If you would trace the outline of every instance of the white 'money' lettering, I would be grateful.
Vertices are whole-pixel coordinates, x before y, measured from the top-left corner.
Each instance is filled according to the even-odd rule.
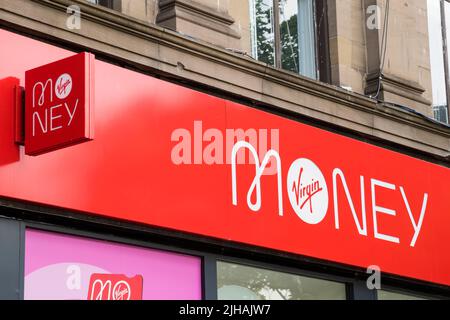
[[[396,190],[396,186],[392,184],[381,181],[375,179],[371,179],[372,203],[373,218],[374,230],[374,236],[375,238],[399,244],[401,240],[397,237],[392,236],[380,233],[378,231],[377,213],[382,213],[387,214],[392,216],[396,216],[396,211],[391,209],[386,208],[377,206],[376,201],[376,187],[380,187],[388,189],[395,191]]]
[[[77,99],[74,107],[72,111],[67,103],[64,103],[66,109],[69,117],[68,126],[70,126],[72,122],[77,109],[78,104],[79,100]]]
[[[411,247],[415,247],[416,242],[421,230],[426,210],[428,199],[428,194],[426,193],[425,192],[421,211],[418,223],[415,222],[414,217],[411,211],[410,206],[405,193],[404,188],[400,186],[400,190],[410,219],[413,227],[414,229],[414,235],[412,240],[410,244]]]
[[[283,207],[281,163],[281,159],[277,151],[271,150],[265,154],[264,158],[261,164],[256,150],[251,144],[245,141],[240,141],[234,145],[231,156],[232,182],[232,202],[234,206],[238,206],[237,193],[237,160],[237,155],[240,149],[248,149],[255,160],[255,176],[247,195],[247,203],[249,208],[255,212],[261,210],[261,177],[272,156],[276,161],[277,166],[278,198],[279,216],[283,217]],[[363,236],[368,236],[368,230],[366,210],[365,191],[365,180],[364,176],[360,175],[361,216],[357,214],[353,200],[343,171],[339,168],[334,168],[332,175],[335,229],[340,230],[340,224],[338,188],[338,178],[339,178],[347,200],[351,213],[359,234]],[[377,188],[382,188],[393,191],[397,191],[397,186],[393,184],[375,179],[370,179],[371,188],[373,231],[374,238],[385,241],[400,244],[400,238],[395,236],[382,233],[379,227],[379,215],[384,214],[396,217],[398,212],[393,209],[380,206],[377,201]],[[410,244],[411,247],[415,247],[423,225],[429,197],[428,193],[424,193],[421,211],[418,220],[416,221],[413,214],[404,188],[399,186],[400,192],[414,232]],[[256,198],[255,203],[252,202],[251,197],[255,191]]]
[[[260,166],[259,157],[254,147],[249,143],[244,141],[240,141],[233,147],[231,156],[232,178],[232,189],[233,205],[237,206],[238,203],[237,198],[237,186],[236,167],[237,165],[236,160],[238,151],[242,148],[249,150],[255,159],[255,167],[256,173],[251,186],[247,194],[247,203],[250,209],[256,212],[260,210],[261,206],[261,178],[265,169],[268,165],[271,157],[274,157],[277,163],[278,200],[279,215],[283,216],[282,182],[281,160],[277,151],[273,150],[269,150],[266,154]],[[256,203],[252,203],[251,196],[256,188]]]
[[[354,206],[347,184],[344,174],[341,169],[337,168],[333,172],[333,196],[334,200],[335,222],[335,228],[338,229],[340,228],[339,223],[339,211],[337,190],[337,177],[339,176],[342,182],[347,199],[356,225],[358,229],[359,234],[366,236],[368,235],[367,226],[366,215],[365,198],[364,177],[362,176],[360,177],[361,195],[361,201],[362,223],[362,227],[360,223],[356,212]]]

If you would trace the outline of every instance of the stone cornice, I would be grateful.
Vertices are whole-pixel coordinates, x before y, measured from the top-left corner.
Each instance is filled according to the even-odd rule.
[[[240,39],[242,35],[230,27],[235,21],[229,14],[222,12],[216,11],[208,7],[189,0],[159,0],[159,12],[157,18],[157,23],[164,25],[166,21],[170,21],[180,19],[199,25],[211,30],[214,30],[221,33],[235,38]]]
[[[381,81],[382,90],[387,91],[411,100],[427,105],[431,105],[432,102],[423,97],[425,90],[420,84],[402,79],[390,74],[383,74]],[[377,91],[379,79],[379,73],[374,73],[369,75],[368,75],[366,80],[367,84],[366,91],[367,94],[373,94]]]
[[[426,120],[420,116],[401,109],[378,103],[370,98],[287,72],[275,69],[252,59],[158,26],[126,16],[120,13],[79,0],[1,0],[0,5],[0,25],[19,30],[81,50],[87,48],[97,54],[122,64],[128,65],[150,74],[158,74],[195,85],[197,83],[258,104],[267,105],[281,113],[286,112],[331,124],[377,140],[382,140],[429,154],[446,162],[450,162],[450,128]],[[81,30],[70,31],[64,26],[67,17],[66,8],[73,3],[79,5],[82,11],[83,25]]]
[[[165,10],[168,8],[176,7],[180,7],[190,11],[196,12],[201,15],[205,15],[211,17],[220,22],[229,25],[233,24],[235,21],[229,14],[221,12],[216,11],[206,6],[198,4],[189,0],[159,0],[159,6],[160,10]]]

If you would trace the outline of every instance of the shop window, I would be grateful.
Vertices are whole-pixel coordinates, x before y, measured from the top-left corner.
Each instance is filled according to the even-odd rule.
[[[98,240],[28,229],[25,236],[25,265],[24,298],[28,300],[139,300],[198,300],[202,298],[201,271],[201,258],[187,255]]]
[[[427,300],[425,298],[413,295],[396,292],[392,291],[378,290],[377,294],[378,296],[378,300]]]
[[[448,102],[450,99],[450,86],[449,75],[450,73],[448,60],[448,45],[450,38],[450,3],[446,0],[428,0],[428,23],[429,35],[430,57],[430,62],[432,82],[432,94],[434,118],[443,123],[449,123]]]
[[[217,262],[218,286],[218,299],[221,300],[346,300],[346,287],[344,283],[318,279],[292,274],[224,262]]]
[[[252,33],[252,53],[253,57],[271,66],[297,73],[314,79],[329,82],[328,28],[327,21],[326,1],[322,0],[250,0],[251,27]]]

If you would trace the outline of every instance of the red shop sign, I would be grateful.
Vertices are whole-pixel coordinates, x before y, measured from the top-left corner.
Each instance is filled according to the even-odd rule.
[[[143,284],[143,277],[140,275],[130,278],[123,275],[105,274],[92,274],[90,278],[88,294],[88,300],[142,300]]]
[[[60,150],[42,157],[18,157],[0,166],[0,196],[73,210],[237,242],[364,268],[377,264],[383,272],[446,285],[450,285],[450,200],[450,170],[444,167],[229,101],[100,61],[96,61],[96,139],[90,143]],[[25,70],[72,54],[59,48],[0,30],[0,42],[4,44],[2,54],[9,59],[0,59],[0,79],[9,76],[21,77]],[[35,54],[14,64],[7,62],[32,49]],[[0,123],[0,137],[12,135],[6,123]],[[12,142],[1,150],[15,155],[17,148]],[[246,153],[254,162],[242,165],[238,159]],[[14,91],[0,88],[6,100]],[[273,136],[279,143],[276,149],[273,144]],[[266,165],[270,167],[271,175],[267,175]]]
[[[94,55],[86,53],[81,53],[74,56],[27,71],[26,76],[25,137],[25,154],[30,155],[37,155],[64,147],[93,139],[93,126],[92,122],[93,104],[93,77]]]

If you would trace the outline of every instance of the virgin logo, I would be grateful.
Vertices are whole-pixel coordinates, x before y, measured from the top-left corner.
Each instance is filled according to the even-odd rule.
[[[100,274],[92,274],[90,281],[88,299],[91,300],[142,300],[142,290],[143,280],[142,276],[138,276],[131,278],[122,275]]]
[[[297,182],[293,181],[292,190],[295,194],[297,205],[302,209],[308,202],[310,209],[310,213],[313,213],[313,209],[312,200],[313,196],[320,192],[324,190],[320,186],[320,182],[312,180],[312,182],[305,187],[302,183],[302,175],[305,168],[301,168],[299,173]],[[306,197],[306,199],[302,200],[304,202],[300,202],[303,197]]]
[[[114,293],[114,300],[130,300],[131,292],[130,294],[130,289],[129,285],[125,282],[120,282],[115,285]]]
[[[64,99],[68,97],[70,94],[72,90],[72,78],[69,74],[65,73],[60,76],[57,80],[55,86],[55,92],[56,96],[60,99]]]
[[[288,173],[287,184],[288,196],[293,209],[302,220],[310,224],[317,224],[321,222],[326,215],[328,207],[328,191],[324,176],[318,167],[311,161],[307,159],[298,159],[292,163]]]

